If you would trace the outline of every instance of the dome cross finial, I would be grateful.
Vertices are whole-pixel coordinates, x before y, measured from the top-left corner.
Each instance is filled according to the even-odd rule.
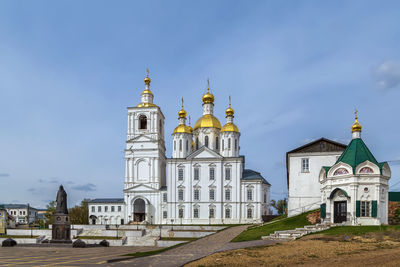
[[[146,70],[147,76],[145,77],[149,77],[149,69],[147,67]]]
[[[355,119],[358,119],[358,115],[356,114],[358,114],[358,110],[356,108],[354,114],[355,112]]]
[[[229,107],[231,107],[231,96],[229,96]]]
[[[147,73],[145,78],[144,81],[146,85],[149,85],[151,81],[151,79],[149,77],[149,70],[147,67],[146,72]]]
[[[209,93],[210,85],[210,81],[208,77],[207,79],[207,90]]]

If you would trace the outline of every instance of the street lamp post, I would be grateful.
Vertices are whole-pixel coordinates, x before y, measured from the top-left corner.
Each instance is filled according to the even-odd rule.
[[[174,219],[171,219],[172,226],[171,227],[171,231],[173,231],[173,229]]]

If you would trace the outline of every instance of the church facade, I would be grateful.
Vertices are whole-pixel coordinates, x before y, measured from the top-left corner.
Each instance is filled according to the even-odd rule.
[[[197,121],[193,127],[186,122],[187,114],[183,106],[178,113],[178,125],[172,133],[172,157],[168,159],[165,155],[164,123],[165,118],[160,107],[153,102],[154,96],[150,88],[151,81],[147,74],[145,81],[145,88],[141,95],[141,101],[137,106],[128,108],[128,117],[127,136],[125,154],[125,168],[124,197],[122,205],[123,216],[113,217],[107,203],[113,202],[106,199],[89,201],[89,223],[96,224],[116,224],[133,222],[137,223],[146,222],[152,224],[218,224],[261,223],[263,215],[268,215],[270,211],[270,184],[256,171],[245,169],[245,158],[239,154],[240,150],[239,142],[241,133],[234,122],[234,111],[230,104],[226,111],[226,122],[222,127],[218,118],[214,116],[214,96],[208,88],[202,99],[203,114]],[[98,211],[108,210],[106,214]]]

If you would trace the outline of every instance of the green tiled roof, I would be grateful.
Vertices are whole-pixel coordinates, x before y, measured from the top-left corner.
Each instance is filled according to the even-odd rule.
[[[338,159],[335,164],[341,162],[349,164],[353,169],[353,173],[355,173],[355,170],[358,165],[368,160],[369,161],[379,166],[379,167],[382,172],[382,167],[384,163],[378,163],[374,156],[373,155],[360,137],[352,140],[346,149]]]

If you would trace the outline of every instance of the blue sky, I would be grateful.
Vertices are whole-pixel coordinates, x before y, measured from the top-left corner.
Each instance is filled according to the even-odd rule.
[[[167,157],[171,155],[171,134],[176,124],[180,98],[184,97],[186,109],[194,122],[201,114],[201,97],[206,88],[206,80],[210,77],[211,89],[215,96],[215,114],[225,123],[224,112],[230,94],[237,124],[241,132],[241,154],[246,155],[246,167],[259,170],[272,185],[272,199],[284,198],[286,194],[285,152],[323,136],[347,144],[350,139],[354,108],[358,108],[360,122],[363,126],[363,139],[379,161],[400,160],[399,130],[400,96],[400,2],[393,1],[0,1],[0,203],[28,203],[41,208],[54,199],[60,182],[66,187],[72,206],[84,198],[107,197],[121,197],[124,178],[124,144],[126,133],[126,107],[136,105],[144,86],[145,69],[149,67],[155,101],[166,116]],[[400,164],[393,161],[391,186],[400,189]]]

